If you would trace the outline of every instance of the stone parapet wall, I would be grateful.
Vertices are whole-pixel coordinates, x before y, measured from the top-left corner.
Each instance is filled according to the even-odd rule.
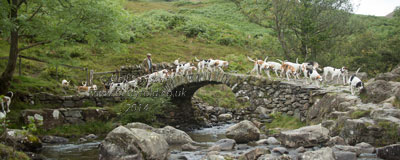
[[[120,76],[123,77],[130,77],[134,76],[135,77],[139,77],[144,75],[148,73],[145,72],[145,70],[142,65],[131,65],[129,66],[121,66],[119,72],[120,70]],[[167,69],[169,70],[177,68],[175,67],[177,66],[171,63],[165,63],[165,62],[163,63],[153,64],[153,72],[155,72],[163,69]]]
[[[76,108],[92,106],[96,106],[101,107],[107,104],[113,104],[118,103],[128,98],[129,97],[117,96],[104,96],[100,97],[92,96],[81,95],[67,96],[59,96],[47,93],[37,93],[39,94],[34,94],[30,102],[36,104],[42,104],[48,106],[48,108]]]
[[[109,120],[114,117],[116,117],[116,114],[108,109],[98,108],[62,108],[58,109],[46,109],[32,110],[34,109],[23,110],[21,113],[23,120],[25,124],[29,124],[28,116],[36,117],[40,116],[43,117],[43,124],[41,127],[48,129],[56,127],[61,125],[68,124],[81,124],[86,122],[97,121],[105,121]]]

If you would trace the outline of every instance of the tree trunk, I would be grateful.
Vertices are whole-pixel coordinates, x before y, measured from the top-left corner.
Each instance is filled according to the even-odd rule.
[[[281,32],[278,32],[278,39],[284,52],[284,56],[287,57],[289,57],[289,52],[287,48],[286,42],[284,38],[284,34],[283,31],[279,31]]]
[[[18,56],[18,32],[17,28],[14,28],[11,32],[11,39],[9,55],[8,63],[5,70],[2,74],[0,78],[0,94],[4,94],[7,93],[11,81],[13,77],[13,74],[15,70]],[[17,23],[16,22],[18,11],[17,4],[18,6],[18,0],[12,0],[12,6],[10,14],[10,18],[13,23]]]

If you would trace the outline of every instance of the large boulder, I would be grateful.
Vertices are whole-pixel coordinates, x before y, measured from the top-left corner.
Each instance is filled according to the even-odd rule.
[[[351,144],[349,145],[354,145],[358,143],[365,142],[374,145],[385,145],[392,144],[398,142],[398,135],[400,135],[400,131],[399,127],[400,121],[399,119],[391,116],[381,117],[379,116],[373,119],[363,117],[359,119],[349,119],[345,120],[339,136],[345,139],[346,143]]]
[[[164,137],[164,138],[170,145],[173,144],[179,144],[194,143],[194,142],[188,134],[183,131],[180,130],[170,126],[167,126],[163,128],[156,129],[153,131],[159,134]]]
[[[393,81],[398,81],[400,78],[400,67],[398,67],[394,69],[390,72],[378,74],[375,79],[378,80]]]
[[[366,93],[366,98],[362,99],[366,102],[380,103],[381,102],[393,96],[396,96],[400,90],[400,82],[395,82],[380,80],[376,80],[378,81],[374,81],[365,86],[366,90],[365,95]]]
[[[164,137],[159,134],[149,131],[141,129],[135,128],[129,129],[123,126],[119,126],[110,132],[104,140],[100,145],[100,160],[119,159],[141,160],[145,159],[152,160],[163,160],[167,158],[168,152],[168,144],[164,138]]]
[[[349,95],[348,93],[326,93],[321,99],[316,101],[308,110],[307,112],[306,119],[307,123],[311,123],[316,124],[323,122],[324,120],[331,119],[338,119],[338,117],[335,112],[345,112],[350,110],[349,108],[362,102],[361,101],[361,100],[356,96]]]
[[[294,130],[285,131],[281,132],[279,136],[278,137],[283,145],[293,148],[302,146],[305,147],[311,147],[319,145],[319,144],[327,142],[330,139],[329,134],[329,130],[325,128],[320,125],[314,125],[312,126],[308,126],[304,127]]]
[[[259,140],[260,134],[260,132],[258,128],[251,122],[247,120],[244,120],[239,123],[232,126],[227,129],[226,133],[226,137],[232,139],[233,139],[238,143],[246,143],[251,141],[255,141]]]
[[[40,150],[42,147],[42,143],[40,139],[34,135],[22,130],[16,129],[7,129],[7,130],[5,133],[6,139],[5,141],[7,145],[14,146],[19,150],[26,151],[32,151],[34,152]]]
[[[332,149],[327,147],[314,151],[308,151],[304,153],[301,157],[302,160],[335,160],[335,157]]]
[[[400,156],[400,144],[394,144],[392,145],[386,146],[379,148],[376,149],[377,155],[380,158],[388,160],[398,160]]]
[[[228,121],[232,119],[233,118],[232,114],[228,113],[224,113],[226,114],[221,114],[218,116],[218,120],[221,121]]]

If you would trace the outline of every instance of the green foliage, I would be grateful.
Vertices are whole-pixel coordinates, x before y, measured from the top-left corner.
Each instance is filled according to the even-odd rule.
[[[369,115],[371,111],[369,110],[357,110],[353,112],[352,112],[350,116],[352,119],[357,119],[363,117],[369,116]]]
[[[396,98],[393,103],[392,105],[397,108],[400,109],[400,99]]]
[[[298,118],[286,115],[279,112],[272,114],[269,115],[273,118],[273,121],[271,123],[267,123],[265,124],[267,129],[281,128],[284,129],[296,129],[301,127],[306,126],[306,124],[305,122],[301,122]]]
[[[378,126],[382,128],[383,130],[382,136],[377,143],[378,144],[384,146],[382,145],[387,145],[400,141],[400,137],[399,126],[398,124],[387,121],[380,121],[382,122],[378,122]]]
[[[15,160],[29,160],[30,158],[23,152],[17,151],[11,147],[0,143],[0,159]]]
[[[244,108],[249,106],[251,104],[247,103],[238,103],[234,94],[231,89],[227,86],[222,84],[220,85],[208,85],[199,89],[194,95],[196,97],[201,99],[202,101],[207,103],[212,106],[228,108]]]
[[[88,122],[80,124],[66,124],[47,130],[46,130],[39,128],[37,132],[39,136],[40,135],[52,135],[66,137],[74,137],[81,136],[94,133],[99,134],[106,134],[112,130],[116,126],[113,126],[112,122],[93,121],[94,122]]]
[[[134,122],[140,122],[148,124],[159,125],[160,122],[157,121],[157,116],[163,114],[165,109],[171,109],[175,106],[170,102],[170,98],[162,94],[163,89],[161,88],[162,84],[154,84],[148,89],[142,89],[138,90],[133,94],[131,99],[125,101],[125,102],[121,103],[114,107],[113,106],[113,111],[117,113],[118,116],[117,121],[123,124]]]

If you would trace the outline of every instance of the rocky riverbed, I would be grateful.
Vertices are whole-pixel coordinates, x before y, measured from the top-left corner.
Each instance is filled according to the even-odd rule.
[[[140,123],[132,123],[115,128],[102,140],[87,142],[59,144],[43,144],[42,154],[51,159],[59,159],[64,156],[78,159],[168,159],[244,159],[248,160],[281,159],[332,159],[340,160],[363,159],[382,159],[397,160],[400,156],[400,81],[400,66],[391,72],[379,75],[365,83],[366,92],[362,92],[359,96],[354,96],[349,93],[348,86],[332,86],[324,87],[320,95],[310,98],[312,105],[305,107],[292,106],[293,111],[282,108],[271,108],[267,106],[257,106],[256,108],[230,109],[210,106],[194,100],[194,106],[196,110],[195,115],[204,128],[196,129],[192,131],[185,132],[171,126],[156,128]],[[308,124],[308,126],[293,130],[281,130],[277,133],[271,134],[264,124],[275,120],[269,114],[279,112],[287,115],[296,117]],[[26,139],[26,137],[15,136],[14,131],[8,135],[16,141]],[[28,145],[21,144],[22,150]],[[296,114],[297,109],[303,114]],[[42,138],[43,143],[47,141]],[[38,144],[42,146],[39,139]]]

